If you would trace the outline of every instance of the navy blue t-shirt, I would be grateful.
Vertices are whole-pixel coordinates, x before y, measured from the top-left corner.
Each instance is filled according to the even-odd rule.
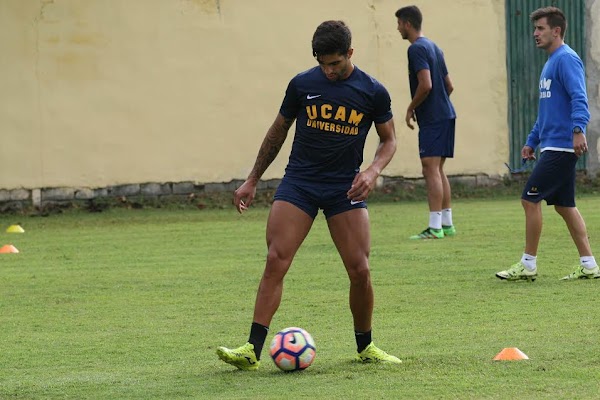
[[[420,37],[408,47],[409,80],[412,97],[414,97],[418,83],[417,73],[422,70],[426,69],[430,71],[432,83],[432,88],[428,96],[415,110],[419,126],[424,126],[444,120],[452,119],[456,118],[455,110],[449,98],[445,84],[445,78],[448,74],[443,53],[439,47],[432,41],[424,37]]]
[[[363,151],[367,135],[373,123],[384,123],[392,118],[390,95],[383,85],[372,77],[355,66],[350,76],[342,81],[329,81],[318,66],[294,76],[288,86],[280,110],[283,117],[296,119],[296,131],[288,164],[285,173],[286,177],[316,182],[335,183],[350,183],[359,171],[363,160]]]

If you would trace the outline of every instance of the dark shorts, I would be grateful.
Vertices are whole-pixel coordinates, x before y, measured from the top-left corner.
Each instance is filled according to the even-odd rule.
[[[535,166],[524,188],[521,198],[524,200],[535,203],[545,200],[548,205],[554,205],[566,207],[575,207],[575,189],[576,167],[577,157],[574,153],[548,150],[541,153],[539,160]]]
[[[305,212],[314,219],[318,213],[318,209],[322,209],[326,219],[349,210],[368,207],[365,201],[355,203],[350,201],[347,197],[347,192],[350,188],[352,182],[345,184],[319,184],[310,182],[288,179],[284,177],[278,187],[274,196],[274,200],[279,200],[288,202],[296,206]]]
[[[452,158],[454,154],[455,134],[455,119],[450,119],[431,124],[423,127],[419,126],[419,152],[420,158],[429,157],[439,157]]]

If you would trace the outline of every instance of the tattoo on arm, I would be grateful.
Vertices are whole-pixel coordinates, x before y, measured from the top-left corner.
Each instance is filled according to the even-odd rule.
[[[289,118],[277,118],[276,120],[268,130],[258,153],[255,164],[248,178],[254,178],[257,182],[276,157],[285,141],[288,132],[294,120]]]

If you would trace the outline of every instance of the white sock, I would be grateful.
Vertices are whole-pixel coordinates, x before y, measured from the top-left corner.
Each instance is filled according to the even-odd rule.
[[[433,211],[435,212],[430,212],[429,223],[429,227],[437,230],[442,229],[442,212],[440,211]]]
[[[537,268],[536,261],[537,257],[524,253],[521,259],[521,262],[525,267],[526,268],[531,271],[535,270]]]
[[[594,257],[595,256],[584,256],[579,258],[582,266],[587,269],[593,269],[597,267],[598,266]]]
[[[451,226],[453,225],[452,216],[452,212],[451,208],[447,208],[442,210],[442,225],[445,226]]]

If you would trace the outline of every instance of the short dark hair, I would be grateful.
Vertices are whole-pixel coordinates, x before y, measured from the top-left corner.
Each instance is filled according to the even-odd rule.
[[[420,32],[423,18],[422,14],[420,10],[417,6],[411,5],[413,6],[409,6],[403,7],[397,10],[395,14],[396,17],[405,22],[409,22],[418,32],[419,30]]]
[[[538,20],[545,17],[549,26],[552,28],[559,27],[561,28],[561,38],[564,38],[567,26],[566,18],[562,10],[556,7],[544,7],[536,10],[530,14],[530,19],[533,24]]]
[[[312,43],[313,56],[317,58],[320,56],[336,54],[341,55],[346,55],[351,47],[352,36],[349,27],[342,21],[329,20],[322,23],[318,26],[313,36]]]

